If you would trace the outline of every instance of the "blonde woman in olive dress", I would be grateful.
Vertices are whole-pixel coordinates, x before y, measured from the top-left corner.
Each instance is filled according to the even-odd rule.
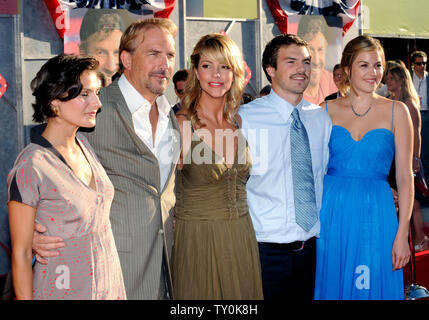
[[[175,209],[176,215],[175,235],[173,257],[173,284],[175,299],[262,299],[262,287],[259,257],[257,243],[246,200],[246,184],[251,166],[250,155],[245,138],[239,131],[235,119],[244,88],[244,72],[242,55],[236,44],[226,36],[219,34],[210,34],[201,38],[195,47],[191,57],[191,67],[185,90],[185,103],[177,116],[183,140],[183,148],[176,185],[177,200]]]

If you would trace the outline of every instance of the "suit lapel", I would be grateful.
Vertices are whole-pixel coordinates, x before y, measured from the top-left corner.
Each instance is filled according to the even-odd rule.
[[[138,136],[135,132],[131,113],[121,92],[116,79],[111,85],[110,97],[111,99],[110,103],[113,105],[117,112],[119,117],[123,123],[127,131],[140,154],[146,156],[151,155],[157,162],[156,158],[151,151],[146,145]]]
[[[172,130],[172,155],[173,153],[172,161],[170,169],[170,173],[168,177],[161,193],[163,193],[170,181],[170,180],[175,172],[176,167],[180,156],[180,152],[182,148],[182,141],[180,135],[180,131],[178,123],[174,113],[173,109],[171,109],[169,115],[170,121],[169,130]]]

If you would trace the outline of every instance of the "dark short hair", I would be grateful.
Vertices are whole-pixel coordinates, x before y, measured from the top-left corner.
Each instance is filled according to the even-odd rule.
[[[272,86],[269,84],[268,84],[262,88],[259,93],[261,95],[267,95],[271,92]]]
[[[423,51],[416,51],[411,54],[411,62],[414,63],[416,58],[421,58],[427,60],[427,54]]]
[[[97,76],[102,80],[101,76],[97,71],[99,63],[95,58],[77,56],[73,54],[61,54],[48,60],[41,68],[31,82],[32,95],[35,96],[35,103],[32,104],[34,110],[33,119],[36,122],[44,122],[48,119],[56,116],[52,109],[51,104],[53,100],[57,99],[61,101],[68,101],[78,96],[82,90],[82,85],[80,77],[84,71],[92,71],[97,72]]]
[[[182,81],[186,81],[189,73],[187,69],[180,69],[174,74],[172,80],[176,89],[177,89],[176,84],[177,82]]]
[[[113,9],[89,9],[83,17],[81,26],[80,31],[80,39],[81,43],[79,45],[81,52],[88,53],[88,42],[90,37],[98,32],[103,31],[103,34],[100,34],[100,39],[94,39],[91,41],[101,41],[105,39],[113,30],[119,30],[124,32],[125,28],[124,23],[121,16]]]
[[[242,104],[246,104],[254,100],[255,98],[254,96],[248,93],[243,93],[242,98],[243,99]]]
[[[277,70],[277,63],[278,51],[281,47],[293,45],[302,46],[306,47],[308,50],[308,45],[306,41],[303,40],[299,37],[295,35],[291,34],[283,34],[275,37],[267,44],[264,50],[263,54],[262,63],[263,69],[268,80],[271,84],[271,78],[268,74],[266,70],[268,67],[272,67]]]
[[[336,64],[333,69],[333,73],[334,72],[342,67],[341,66],[340,64]]]

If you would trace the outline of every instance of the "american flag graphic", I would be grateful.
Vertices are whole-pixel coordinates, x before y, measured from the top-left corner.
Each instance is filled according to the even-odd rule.
[[[176,0],[44,0],[59,34],[62,39],[64,39],[65,25],[63,22],[65,18],[64,10],[78,8],[110,9],[125,9],[135,14],[141,15],[143,17],[152,17],[150,16],[165,18],[169,18],[174,8]]]
[[[272,14],[280,30],[283,34],[287,33],[288,16],[295,15],[312,15],[335,16],[341,17],[343,21],[343,36],[354,22],[358,14],[358,10],[361,4],[361,0],[266,0]]]

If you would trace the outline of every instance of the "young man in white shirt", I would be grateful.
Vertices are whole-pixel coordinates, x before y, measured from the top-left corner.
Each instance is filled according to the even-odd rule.
[[[270,94],[240,107],[239,111],[243,131],[247,138],[251,151],[253,165],[251,175],[247,184],[248,203],[258,242],[260,255],[264,296],[266,300],[279,299],[313,299],[316,261],[316,243],[315,238],[319,236],[320,224],[318,219],[321,203],[323,179],[328,161],[328,145],[332,124],[327,112],[317,105],[309,103],[302,98],[310,80],[311,58],[307,43],[295,35],[280,35],[271,40],[266,46],[263,56],[263,67],[266,75],[272,86]],[[291,130],[295,119],[291,116],[296,108],[307,133],[310,152],[306,153],[310,164],[309,173],[313,182],[313,188],[303,190],[294,178],[293,147],[296,142]],[[313,199],[312,212],[314,219],[310,227],[305,228],[298,224],[296,213],[297,197]]]

